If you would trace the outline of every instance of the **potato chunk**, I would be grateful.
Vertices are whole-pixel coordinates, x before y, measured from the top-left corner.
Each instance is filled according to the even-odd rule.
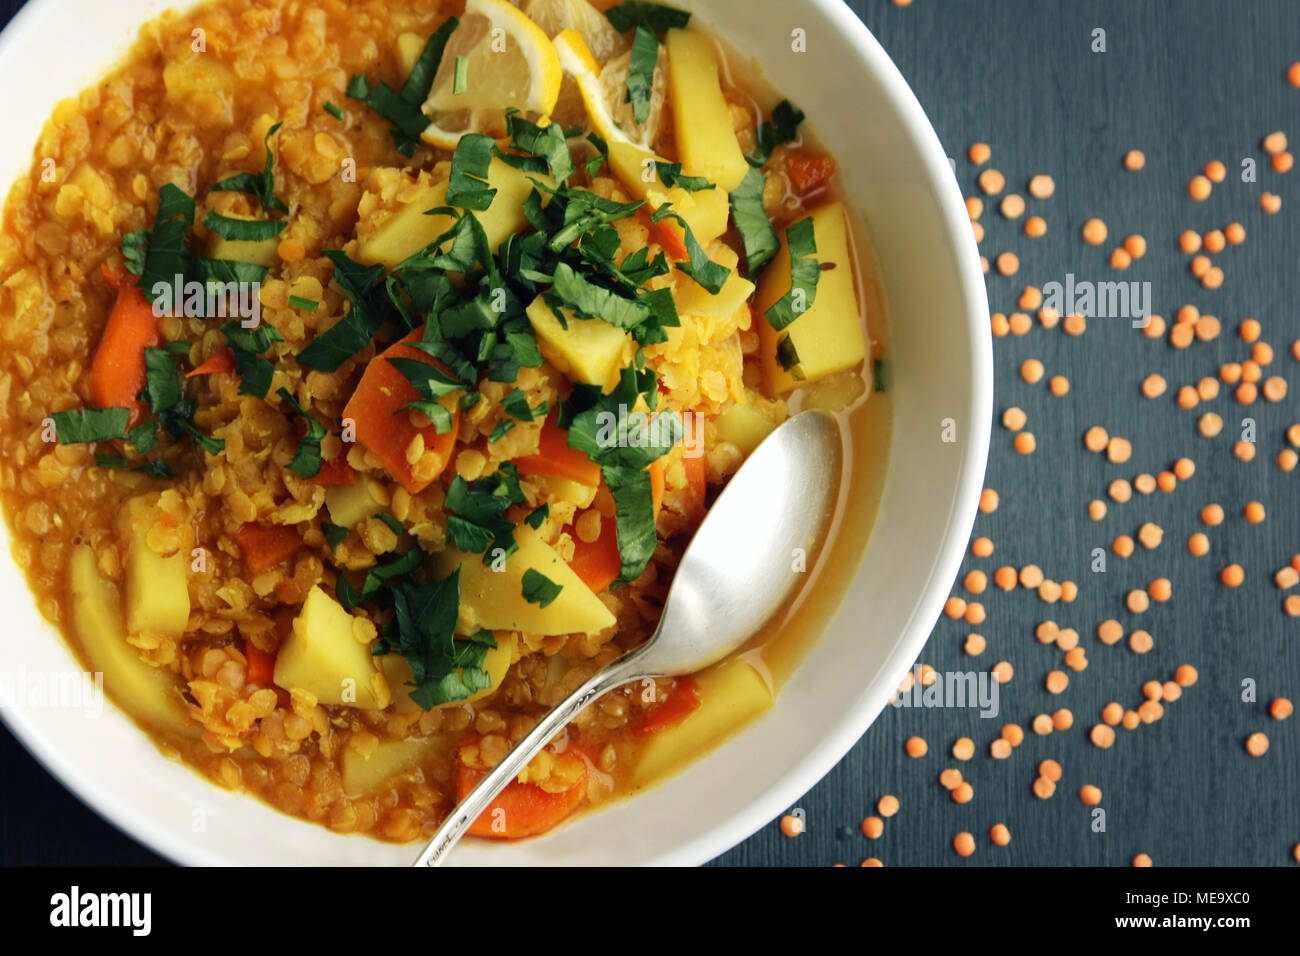
[[[73,630],[92,670],[102,673],[106,692],[128,713],[143,724],[191,737],[198,736],[198,728],[188,720],[179,681],[171,672],[147,664],[128,642],[119,595],[114,585],[100,576],[94,552],[88,545],[80,545],[74,550],[69,563],[70,597]]]
[[[395,741],[381,741],[368,755],[350,747],[343,751],[341,763],[344,792],[351,796],[359,796],[371,792],[392,777],[414,770],[439,749],[439,739],[434,737]]]
[[[685,174],[705,177],[726,193],[734,192],[749,170],[734,130],[730,111],[722,92],[713,42],[702,33],[687,29],[671,29],[667,34],[669,100],[673,106],[674,125],[679,153]]]
[[[757,323],[761,341],[761,356],[766,390],[771,396],[782,395],[799,386],[858,365],[866,355],[866,343],[849,248],[844,206],[834,201],[811,212],[817,249],[817,258],[822,267],[813,304],[782,331],[775,331],[764,317]],[[791,272],[785,237],[782,233],[780,250],[760,278],[757,301],[758,311],[762,314],[791,289]],[[784,369],[777,357],[778,347],[787,334],[798,358],[797,368]]]
[[[732,658],[694,675],[699,687],[701,705],[684,719],[649,736],[641,749],[634,772],[634,783],[642,785],[677,769],[686,762],[699,756],[769,707],[773,698],[771,689],[752,665],[740,658]]]
[[[125,568],[126,628],[132,635],[147,634],[176,638],[185,633],[191,608],[188,582],[193,534],[188,522],[179,522],[174,516],[159,510],[159,494],[146,494],[128,500],[119,517],[119,529],[129,542]]]
[[[287,690],[300,689],[312,694],[319,703],[354,706],[366,709],[383,709],[391,702],[391,693],[385,677],[377,668],[368,644],[360,641],[354,628],[354,617],[319,587],[313,587],[292,627],[292,632],[281,646],[276,660],[274,683]]]
[[[572,380],[601,387],[607,393],[617,386],[620,373],[630,359],[634,349],[632,335],[600,319],[577,318],[568,308],[561,308],[567,327],[562,326],[549,305],[539,295],[527,306],[526,313],[536,333],[540,350],[549,363]]]
[[[615,623],[614,615],[547,543],[525,524],[515,530],[519,549],[505,561],[503,570],[497,571],[483,563],[482,556],[449,549],[435,557],[441,577],[460,567],[461,610],[472,615],[475,626],[500,631],[522,631],[542,635],[601,632]],[[522,576],[531,567],[562,588],[555,600],[544,608],[523,598]]]
[[[450,215],[426,215],[428,210],[446,206],[447,181],[428,184],[360,244],[358,259],[367,264],[381,263],[390,269],[443,235],[454,223]],[[484,228],[491,250],[495,253],[502,242],[528,225],[522,204],[535,187],[530,177],[553,186],[549,177],[539,173],[528,174],[494,158],[489,166],[488,184],[498,191],[487,210],[473,213]]]

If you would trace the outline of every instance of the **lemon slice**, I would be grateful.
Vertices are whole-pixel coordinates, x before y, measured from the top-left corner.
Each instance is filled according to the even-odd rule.
[[[572,28],[582,35],[597,62],[604,63],[627,51],[630,44],[612,25],[604,14],[586,0],[526,0],[520,5],[523,12],[549,36],[554,37],[567,28]]]
[[[505,111],[511,108],[538,115],[548,115],[556,104],[563,75],[556,50],[544,31],[506,0],[467,0],[465,13],[449,40],[423,111],[431,121],[422,138],[436,147],[452,150],[466,133],[504,133]],[[455,93],[456,65],[463,59],[464,89]]]

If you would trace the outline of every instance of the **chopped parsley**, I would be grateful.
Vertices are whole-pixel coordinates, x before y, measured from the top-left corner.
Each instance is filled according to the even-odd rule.
[[[622,34],[642,25],[658,34],[674,28],[684,28],[689,22],[691,16],[689,12],[667,5],[637,0],[629,0],[611,8],[604,14],[614,28]]]
[[[414,683],[408,684],[410,698],[424,710],[469,697],[477,691],[491,687],[490,677],[484,669],[487,652],[498,645],[491,631],[481,630],[465,638],[455,636],[460,604],[459,573],[459,568],[444,580],[423,583],[404,581],[392,588],[393,620],[383,632],[373,651],[375,655],[398,653],[404,657],[411,669]]]
[[[225,216],[214,211],[209,211],[203,221],[204,226],[223,238],[233,241],[258,242],[276,238],[289,224],[284,220],[251,220]]]
[[[324,255],[332,260],[335,267],[334,279],[350,300],[350,309],[336,324],[317,336],[298,356],[299,364],[318,371],[335,372],[345,362],[368,345],[392,309],[384,292],[384,269],[382,265],[362,266],[340,250],[325,250]]]
[[[345,121],[345,115],[342,109],[332,102],[328,101],[321,107],[325,112],[337,120],[341,122]]]
[[[319,301],[293,295],[288,296],[288,303],[289,307],[305,311],[310,313],[314,313],[320,305]]]
[[[507,557],[518,547],[514,539],[514,524],[504,516],[506,509],[525,502],[514,465],[506,462],[496,473],[469,483],[458,475],[453,480],[447,493],[445,506],[448,511],[447,538],[457,549],[469,553],[484,553],[484,564],[491,564],[493,550],[502,549]]]
[[[732,219],[741,238],[745,254],[747,275],[753,279],[780,249],[779,240],[766,212],[763,200],[766,177],[759,169],[750,169],[740,184],[730,197]]]
[[[788,227],[786,233],[787,251],[790,259],[791,275],[791,289],[766,310],[765,314],[773,329],[779,331],[784,329],[814,305],[821,268],[816,256],[817,250],[812,217],[807,217]]]
[[[461,137],[453,154],[446,194],[446,204],[468,210],[484,211],[489,208],[498,190],[487,185],[490,164],[496,145],[492,138],[483,134],[470,133]]]
[[[463,56],[457,56],[454,65],[453,88],[453,95],[459,95],[464,93],[468,87],[468,58]]]
[[[210,187],[209,192],[221,192],[225,191],[249,193],[257,197],[263,209],[268,212],[277,211],[288,214],[288,207],[274,195],[274,155],[271,149],[270,140],[281,127],[282,123],[276,123],[267,132],[264,138],[266,157],[264,169],[260,176],[245,172],[222,180]],[[236,237],[217,232],[230,240]]]
[[[273,379],[274,366],[269,360],[259,357],[273,345],[284,341],[283,337],[275,327],[265,323],[252,330],[245,329],[239,321],[231,321],[221,328],[233,353],[237,372],[241,379],[239,394],[265,399]]]
[[[326,434],[326,429],[297,402],[287,388],[279,388],[277,393],[292,409],[298,415],[308,422],[308,433],[300,440],[292,460],[288,466],[289,470],[303,480],[314,478],[319,474],[322,464],[321,443]]]
[[[128,408],[116,408],[96,409],[83,408],[54,413],[50,416],[54,422],[58,441],[63,444],[74,444],[113,440],[125,438],[130,412]]]
[[[350,532],[349,528],[338,525],[328,522],[321,522],[321,529],[332,552],[337,550],[338,546],[349,536]]]
[[[654,32],[639,23],[635,29],[625,84],[625,102],[631,104],[635,123],[642,127],[649,118],[655,71],[657,67],[659,52],[659,41]]]
[[[562,590],[562,586],[552,581],[540,572],[533,568],[527,568],[522,577],[522,595],[527,602],[537,604],[542,608],[549,606],[558,597]]]
[[[788,100],[783,99],[773,110],[771,121],[760,123],[756,135],[756,146],[754,151],[744,157],[753,168],[762,167],[774,149],[778,146],[796,139],[798,135],[798,126],[805,120],[805,114]]]
[[[543,503],[527,515],[524,520],[527,525],[535,530],[539,529],[544,521],[550,516],[550,510],[549,503]]]
[[[688,255],[688,263],[677,263],[676,268],[692,278],[710,293],[716,296],[731,273],[730,269],[712,261],[705,252],[685,220],[681,216],[674,212],[669,204],[664,204],[651,215],[651,221],[657,223],[671,217],[682,227],[684,234],[684,242]]]
[[[393,125],[391,132],[395,148],[406,157],[412,157],[430,120],[422,113],[422,105],[427,99],[442,60],[447,41],[458,25],[458,20],[451,16],[427,41],[421,55],[400,92],[394,90],[382,81],[372,86],[364,73],[352,77],[346,88],[347,97],[361,101]]]

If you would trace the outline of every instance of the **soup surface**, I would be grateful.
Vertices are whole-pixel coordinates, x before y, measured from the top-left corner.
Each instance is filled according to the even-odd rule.
[[[149,23],[115,71],[54,111],[36,147],[31,172],[10,189],[0,233],[0,500],[39,608],[157,744],[222,786],[248,790],[288,814],[394,842],[421,839],[553,704],[653,631],[681,554],[719,490],[770,430],[806,406],[841,412],[849,446],[833,540],[786,615],[735,656],[702,673],[622,688],[592,705],[506,790],[471,833],[515,839],[546,831],[579,810],[648,786],[762,712],[843,593],[870,528],[884,470],[890,411],[878,374],[885,351],[883,301],[867,244],[838,196],[835,161],[809,135],[800,112],[752,78],[758,71],[679,10],[650,4],[405,0],[219,0]]]

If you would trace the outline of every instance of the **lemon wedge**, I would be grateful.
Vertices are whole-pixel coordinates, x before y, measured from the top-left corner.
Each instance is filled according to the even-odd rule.
[[[504,134],[505,112],[512,108],[540,116],[551,113],[558,98],[563,74],[556,50],[544,31],[507,0],[467,0],[464,16],[449,39],[423,111],[431,122],[421,138],[436,147],[453,150],[465,133]],[[458,63],[463,82],[461,90],[457,92]]]

